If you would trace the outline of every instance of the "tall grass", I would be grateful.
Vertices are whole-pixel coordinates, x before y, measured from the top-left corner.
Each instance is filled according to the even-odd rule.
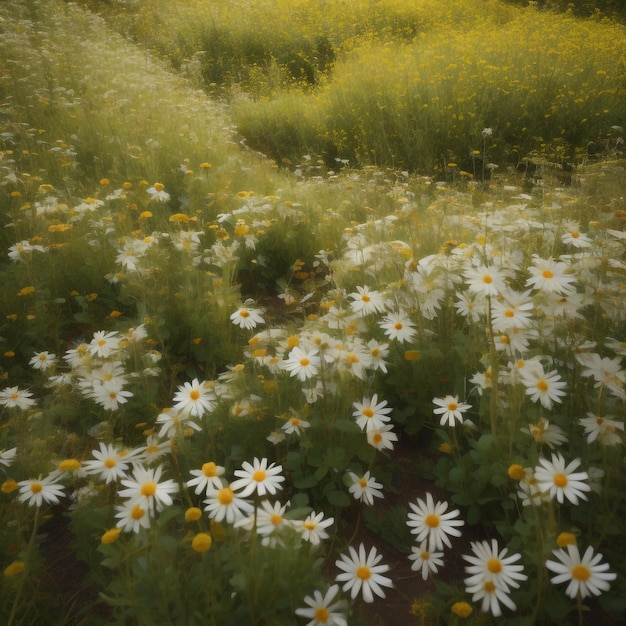
[[[310,147],[359,164],[389,164],[413,170],[443,169],[451,161],[472,175],[484,177],[488,162],[498,165],[515,164],[529,155],[539,155],[560,162],[581,162],[590,143],[606,146],[617,138],[624,120],[621,105],[626,74],[623,51],[626,33],[623,27],[528,10],[503,26],[485,25],[436,30],[409,44],[364,45],[335,66],[332,80],[315,94],[266,103],[242,103],[234,115],[240,131],[256,148],[268,150],[274,157],[292,156],[299,145],[282,144],[283,155],[271,152],[274,146],[262,127],[275,128],[266,117],[287,118],[286,111],[307,111],[291,132],[301,140],[310,132],[310,119],[314,119],[318,138]],[[492,129],[486,142],[482,132],[486,128]]]

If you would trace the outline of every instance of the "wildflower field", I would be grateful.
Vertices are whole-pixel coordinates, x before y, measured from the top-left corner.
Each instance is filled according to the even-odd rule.
[[[10,625],[212,625],[617,624],[626,616],[626,464],[623,445],[626,396],[626,163],[623,152],[626,28],[598,13],[589,18],[494,0],[203,1],[68,2],[7,0],[0,7],[0,622]]]

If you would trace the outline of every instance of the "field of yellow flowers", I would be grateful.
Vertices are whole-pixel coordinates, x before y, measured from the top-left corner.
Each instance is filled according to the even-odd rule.
[[[378,1],[208,3],[131,0],[114,4],[7,0],[0,9],[0,616],[5,624],[258,625],[490,624],[530,625],[618,623],[626,612],[624,410],[626,402],[626,162],[623,153],[624,28],[600,17],[588,20],[498,2]]]

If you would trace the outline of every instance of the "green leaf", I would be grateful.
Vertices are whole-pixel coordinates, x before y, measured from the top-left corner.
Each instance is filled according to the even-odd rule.
[[[360,434],[361,430],[354,420],[338,420],[333,424],[333,428],[341,432]]]
[[[296,488],[301,489],[308,489],[316,486],[320,482],[314,475],[302,476],[298,476],[294,475],[293,479],[293,483]]]
[[[352,501],[346,492],[337,490],[333,490],[326,494],[326,496],[328,501],[331,505],[339,507],[347,507],[351,505]]]
[[[480,509],[477,505],[473,505],[469,508],[466,519],[469,525],[474,525],[478,523],[481,518],[481,514]]]

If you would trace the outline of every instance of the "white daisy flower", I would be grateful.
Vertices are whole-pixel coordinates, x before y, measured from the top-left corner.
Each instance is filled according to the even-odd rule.
[[[414,571],[421,571],[422,578],[426,581],[431,573],[436,575],[439,567],[443,567],[443,552],[434,552],[429,550],[427,544],[427,540],[423,540],[418,548],[416,545],[411,548],[412,552],[408,558],[412,561],[411,568]]]
[[[212,389],[212,385],[206,381],[200,382],[195,378],[190,382],[186,382],[179,387],[173,398],[174,403],[172,408],[183,416],[192,416],[201,417],[206,413],[210,413],[215,409],[216,403],[216,399]]]
[[[239,478],[231,483],[231,489],[239,492],[238,495],[245,498],[253,494],[257,494],[262,497],[268,493],[274,496],[277,491],[283,488],[281,484],[286,478],[281,474],[282,470],[282,466],[273,463],[268,466],[268,460],[264,458],[260,460],[255,457],[252,464],[246,461],[242,462],[242,469],[235,470],[234,475]]]
[[[444,425],[447,423],[448,426],[453,427],[457,421],[462,424],[464,419],[463,413],[470,409],[471,405],[459,401],[458,396],[447,395],[443,398],[433,398],[433,403],[438,407],[432,411],[436,415],[440,416],[440,425]]]
[[[375,313],[382,313],[386,307],[385,300],[381,293],[377,291],[370,291],[368,286],[361,287],[357,286],[357,292],[351,293],[348,297],[352,299],[350,306],[353,312],[362,317]]]
[[[56,364],[57,358],[55,354],[52,354],[47,351],[41,352],[36,352],[34,356],[30,359],[29,364],[33,369],[45,372]]]
[[[581,559],[578,547],[570,544],[566,546],[567,550],[563,549],[554,550],[553,554],[557,560],[547,560],[546,567],[557,576],[551,578],[552,584],[560,584],[564,582],[569,582],[565,592],[569,597],[575,599],[579,597],[598,596],[610,589],[609,581],[616,580],[617,574],[608,571],[609,565],[601,562],[603,557],[600,553],[594,554],[593,548],[589,545]]]
[[[587,437],[587,442],[590,443],[597,441],[604,446],[622,445],[624,436],[619,433],[624,431],[624,423],[605,417],[601,417],[589,412],[586,418],[580,418],[578,422],[584,429],[584,433]]]
[[[283,369],[289,372],[291,377],[297,377],[301,382],[309,379],[318,374],[321,360],[317,349],[304,350],[296,345],[290,352],[287,359],[283,361],[282,365]]]
[[[234,493],[235,492],[227,485],[219,489],[209,488],[208,497],[205,501],[205,510],[211,519],[218,523],[225,520],[229,524],[233,524],[242,519],[250,515],[254,510],[254,506],[249,502]]]
[[[260,309],[242,307],[230,315],[230,319],[234,325],[236,325],[243,329],[249,330],[254,329],[257,325],[266,323],[262,315],[263,311]]]
[[[204,491],[208,494],[211,489],[219,489],[223,487],[226,481],[220,477],[225,473],[225,468],[217,465],[213,462],[208,462],[203,464],[201,470],[190,470],[190,474],[194,477],[186,483],[188,487],[195,487],[195,493],[198,495]]]
[[[359,476],[353,472],[348,472],[347,477],[350,482],[349,491],[355,499],[365,503],[366,505],[373,506],[375,497],[385,498],[381,489],[383,485],[375,480],[375,478],[370,476],[370,472],[368,470],[363,476]]]
[[[379,429],[384,426],[391,419],[389,415],[392,411],[392,407],[387,407],[387,401],[384,400],[379,403],[377,394],[374,394],[371,398],[363,397],[361,402],[353,402],[354,411],[352,416],[356,418],[357,425],[363,430],[369,431]]]
[[[63,489],[63,485],[53,482],[58,479],[61,473],[55,470],[44,478],[40,477],[36,479],[29,479],[18,482],[19,490],[19,496],[18,498],[20,502],[25,502],[30,506],[41,507],[43,503],[52,504],[59,504],[59,498],[64,496]]]
[[[324,595],[320,591],[315,590],[312,596],[305,596],[304,603],[308,606],[305,608],[299,608],[295,610],[296,615],[311,620],[305,626],[347,626],[348,623],[345,616],[345,612],[347,608],[344,601],[335,601],[339,587],[333,584]]]
[[[160,482],[163,469],[162,465],[154,468],[145,468],[138,465],[133,468],[132,478],[121,480],[121,484],[126,489],[121,489],[118,493],[121,498],[129,499],[145,508],[151,513],[155,511],[161,511],[164,507],[173,505],[172,495],[178,493],[178,485],[174,480],[170,479]]]
[[[580,459],[574,459],[566,466],[564,457],[559,453],[553,453],[550,461],[541,457],[534,473],[539,488],[543,491],[549,493],[551,499],[556,497],[559,503],[563,503],[565,498],[575,505],[579,504],[578,498],[588,499],[584,492],[590,491],[587,472],[574,472],[580,465]]]
[[[349,591],[353,600],[361,593],[365,602],[370,603],[374,601],[374,595],[385,598],[383,587],[393,587],[391,579],[382,575],[390,569],[388,565],[380,564],[382,557],[373,546],[367,554],[364,545],[360,544],[357,552],[351,545],[349,549],[349,555],[342,554],[335,564],[343,572],[336,576],[335,580],[340,583],[344,583],[342,590],[345,592]]]
[[[319,513],[311,512],[303,521],[294,521],[294,527],[300,534],[304,540],[309,542],[314,545],[319,545],[321,541],[329,536],[325,530],[335,522],[333,517],[325,519],[323,513]]]
[[[408,315],[402,312],[387,314],[379,324],[380,328],[385,331],[385,335],[392,340],[396,340],[400,343],[409,342],[413,340],[416,335],[415,325],[408,316]]]
[[[418,497],[417,504],[409,503],[411,510],[408,514],[407,524],[410,528],[411,533],[415,534],[418,542],[428,540],[429,551],[442,550],[444,545],[451,547],[449,536],[461,537],[461,532],[457,529],[464,525],[464,521],[459,519],[460,511],[456,509],[447,512],[448,503],[439,501],[435,504],[432,494],[426,493],[426,502]]]

